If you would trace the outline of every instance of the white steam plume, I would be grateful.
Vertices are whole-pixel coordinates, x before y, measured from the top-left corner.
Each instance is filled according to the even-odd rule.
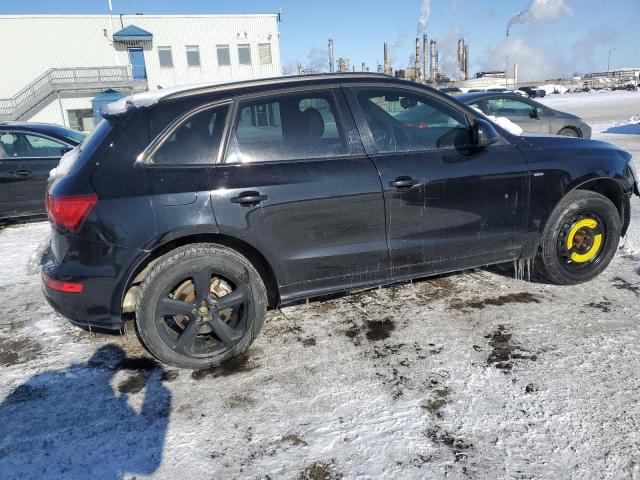
[[[416,36],[419,37],[425,30],[427,26],[430,17],[431,11],[431,0],[422,0],[420,11],[420,17],[418,22]]]
[[[525,23],[533,21],[551,21],[566,15],[570,15],[572,13],[572,9],[565,3],[565,0],[532,0],[527,9],[516,14],[509,20],[507,27],[507,37],[513,26],[519,23]]]

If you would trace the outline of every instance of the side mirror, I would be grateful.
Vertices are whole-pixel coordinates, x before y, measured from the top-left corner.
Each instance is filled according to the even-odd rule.
[[[500,137],[491,123],[483,119],[476,119],[474,126],[474,142],[475,146],[481,148],[486,147],[495,143],[499,140]]]
[[[533,119],[534,118],[539,119],[543,116],[543,111],[541,107],[538,106],[537,105],[531,115]]]

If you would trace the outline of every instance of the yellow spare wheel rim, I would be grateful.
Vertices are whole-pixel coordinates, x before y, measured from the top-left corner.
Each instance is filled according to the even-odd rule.
[[[603,237],[599,223],[593,218],[583,218],[572,225],[566,239],[566,245],[567,249],[570,253],[570,257],[573,262],[580,263],[585,263],[591,261],[598,253],[602,246]]]

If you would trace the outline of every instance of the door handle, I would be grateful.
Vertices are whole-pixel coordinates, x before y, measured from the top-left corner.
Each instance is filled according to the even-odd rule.
[[[412,178],[408,176],[400,176],[393,181],[389,182],[389,186],[399,189],[411,188],[412,187],[420,184],[421,182]]]
[[[268,198],[268,195],[263,195],[256,191],[246,191],[239,194],[239,196],[231,198],[231,202],[249,206],[256,205]]]
[[[27,177],[31,175],[32,173],[32,171],[31,170],[23,169],[19,169],[12,172],[15,176],[22,177]]]

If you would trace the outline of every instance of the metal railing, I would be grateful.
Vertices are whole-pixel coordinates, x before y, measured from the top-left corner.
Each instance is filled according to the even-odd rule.
[[[109,67],[92,67],[54,68],[48,70],[12,97],[0,100],[0,120],[18,120],[50,95],[57,92],[70,92],[86,90],[114,88],[126,88],[132,91],[141,91],[147,89],[147,80],[135,80],[131,74],[131,66],[111,66]]]

